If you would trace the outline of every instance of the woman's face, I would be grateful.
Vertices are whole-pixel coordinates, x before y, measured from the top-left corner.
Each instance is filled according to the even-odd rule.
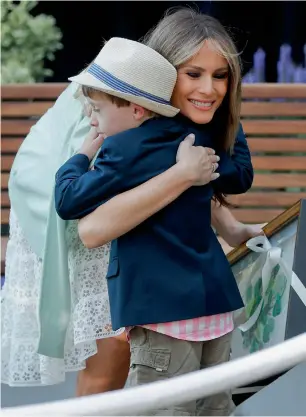
[[[228,87],[229,69],[227,60],[215,51],[209,41],[205,41],[199,53],[178,68],[178,77],[171,100],[172,105],[180,109],[182,114],[197,124],[205,124],[211,121],[216,111],[221,104],[227,92]]]

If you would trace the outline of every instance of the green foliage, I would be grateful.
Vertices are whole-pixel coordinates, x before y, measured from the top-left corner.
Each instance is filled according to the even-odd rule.
[[[260,276],[253,287],[252,283],[250,283],[246,291],[245,298],[246,303],[245,308],[247,319],[253,314],[260,303],[263,299],[263,304],[257,321],[252,328],[245,332],[241,332],[243,340],[243,346],[251,353],[262,349],[270,340],[275,328],[275,320],[274,318],[281,314],[283,307],[282,299],[287,285],[287,278],[280,270],[280,265],[278,264],[272,270],[268,287],[264,295],[262,292],[262,279]]]
[[[31,83],[44,81],[44,77],[52,75],[52,71],[45,67],[45,60],[54,60],[54,53],[63,47],[61,42],[62,35],[60,29],[56,27],[56,22],[54,17],[41,14],[35,17],[30,14],[30,11],[37,5],[37,1],[26,1],[14,2],[10,0],[1,2],[1,34],[2,56],[1,71],[2,69],[2,84],[17,83]]]

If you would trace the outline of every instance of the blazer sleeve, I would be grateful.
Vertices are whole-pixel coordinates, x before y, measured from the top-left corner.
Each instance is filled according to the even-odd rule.
[[[69,159],[58,171],[56,175],[55,196],[55,204],[58,215],[65,220],[78,219],[83,217],[114,196],[132,188],[146,181],[154,176],[167,169],[167,166],[158,167],[156,155],[156,152],[152,151],[148,152],[146,145],[146,141],[136,129],[132,129],[129,131],[123,132],[106,139],[103,144],[95,162],[93,170],[88,171],[89,167],[89,160],[87,156],[83,154],[78,154]]]
[[[218,172],[220,173],[220,177],[212,183],[214,190],[226,194],[239,194],[244,193],[251,188],[253,181],[254,173],[249,149],[245,135],[241,124],[240,124],[238,133],[236,138],[232,155],[229,155],[226,151],[219,153],[220,159]]]

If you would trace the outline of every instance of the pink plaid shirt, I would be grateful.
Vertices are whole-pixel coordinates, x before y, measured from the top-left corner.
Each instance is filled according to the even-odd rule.
[[[192,341],[206,341],[218,338],[230,332],[234,329],[233,316],[233,312],[225,313],[197,318],[178,321],[156,324],[144,325],[140,327],[143,327],[178,339]]]

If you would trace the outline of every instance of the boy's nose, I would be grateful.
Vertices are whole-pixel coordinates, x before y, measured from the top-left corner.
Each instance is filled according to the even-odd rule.
[[[91,121],[90,123],[92,127],[96,127],[98,126],[98,122],[97,119],[93,114],[93,112],[91,116]]]

